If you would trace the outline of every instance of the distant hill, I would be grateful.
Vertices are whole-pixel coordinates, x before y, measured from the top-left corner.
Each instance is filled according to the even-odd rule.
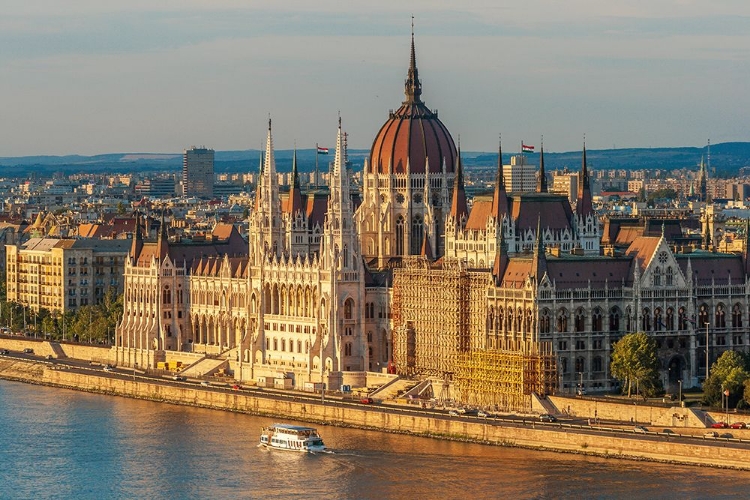
[[[0,157],[0,176],[26,176],[33,172],[43,176],[55,173],[70,174],[81,172],[96,173],[155,172],[159,171],[178,172],[182,169],[182,153],[113,153],[93,156],[70,155],[55,156]],[[699,163],[702,155],[706,155],[706,148],[682,147],[678,148],[646,148],[587,150],[588,166],[593,169],[667,169],[695,168]],[[740,167],[750,166],[750,142],[734,142],[711,145],[711,166],[717,176],[735,176]],[[215,155],[215,172],[258,172],[260,153],[257,149],[240,151],[217,151]],[[549,170],[568,168],[574,172],[581,168],[581,151],[559,153],[545,153],[545,167]],[[297,150],[298,167],[301,172],[314,171],[316,156],[320,171],[327,171],[328,165],[334,158],[333,151],[328,155],[317,155],[315,149]],[[497,164],[497,154],[489,152],[463,152],[462,157],[467,168],[489,167]],[[278,172],[291,172],[293,150],[276,150],[275,155]],[[354,170],[360,170],[370,150],[349,150],[350,164]],[[528,159],[532,163],[538,163],[538,154],[531,154]],[[504,154],[504,162],[508,164],[510,154]]]

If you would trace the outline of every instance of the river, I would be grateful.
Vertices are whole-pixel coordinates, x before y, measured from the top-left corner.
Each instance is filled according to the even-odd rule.
[[[257,447],[260,427],[272,423],[272,419],[0,381],[0,498],[48,498],[73,499],[145,498],[149,499],[300,498],[350,499],[493,498],[747,498],[750,473],[715,469],[598,458],[433,440],[409,436],[330,427],[318,427],[327,445],[335,453],[319,455],[264,450]]]

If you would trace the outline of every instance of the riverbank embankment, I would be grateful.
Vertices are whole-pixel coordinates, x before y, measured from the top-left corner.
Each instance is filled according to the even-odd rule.
[[[696,440],[683,442],[664,436],[624,436],[577,429],[535,424],[527,425],[498,425],[488,422],[438,417],[416,411],[402,412],[355,405],[340,405],[317,401],[267,397],[253,391],[239,391],[206,389],[189,385],[173,385],[142,377],[105,376],[96,372],[82,373],[58,368],[57,364],[3,357],[0,361],[0,378],[50,386],[141,399],[310,422],[473,442],[535,449],[596,455],[607,457],[648,460],[685,464],[734,468],[750,470],[750,455],[748,449],[735,444]]]

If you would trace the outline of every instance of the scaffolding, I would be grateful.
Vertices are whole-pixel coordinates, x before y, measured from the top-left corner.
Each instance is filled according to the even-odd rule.
[[[452,392],[444,387],[440,396],[453,392],[458,401],[464,404],[508,410],[531,410],[531,393],[552,394],[557,382],[556,364],[551,344],[529,339],[500,339],[488,349],[488,292],[494,286],[490,272],[469,271],[461,261],[445,259],[438,265],[429,263],[425,258],[413,257],[404,259],[402,267],[394,270],[393,295],[393,359],[397,374],[408,377],[436,377],[453,386]]]

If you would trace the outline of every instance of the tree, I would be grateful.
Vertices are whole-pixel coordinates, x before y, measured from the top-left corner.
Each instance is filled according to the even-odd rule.
[[[656,340],[644,333],[640,332],[626,335],[615,344],[610,368],[613,376],[623,382],[623,391],[626,386],[629,398],[634,384],[639,385],[644,388],[644,393],[658,393],[661,389],[661,383],[658,372],[659,363],[657,355]]]
[[[750,374],[746,368],[745,358],[739,352],[733,351],[725,351],[711,367],[709,378],[703,383],[704,397],[705,402],[710,405],[718,405],[722,400],[722,392],[728,390],[729,392],[729,406],[736,406],[744,395],[745,382],[750,378]]]
[[[121,201],[119,202],[118,202],[116,210],[118,215],[124,215],[126,212],[126,208],[125,204]]]

